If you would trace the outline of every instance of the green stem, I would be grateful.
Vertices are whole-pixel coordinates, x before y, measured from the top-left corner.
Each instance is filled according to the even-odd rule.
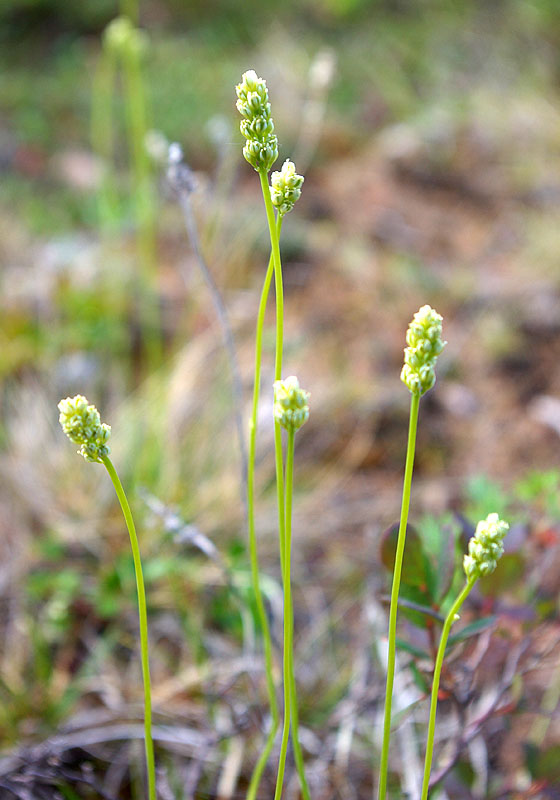
[[[105,46],[101,53],[94,74],[91,103],[91,138],[94,151],[101,159],[103,169],[98,195],[99,219],[104,232],[113,231],[119,216],[119,201],[114,179],[114,142],[112,116],[112,110],[113,90],[116,78],[116,66],[114,53],[111,49]]]
[[[398,600],[409,510],[413,467],[414,461],[418,414],[420,395],[412,392],[411,398],[409,428],[400,520],[391,595],[388,638],[388,655],[386,689],[384,715],[383,738],[380,767],[378,799],[385,800],[387,788],[388,761],[391,726],[392,699],[395,669],[396,649],[396,633]]]
[[[250,422],[250,429],[247,482],[247,499],[250,559],[253,590],[263,637],[266,679],[272,722],[265,746],[254,768],[247,794],[247,800],[255,800],[262,775],[273,747],[279,723],[279,712],[274,683],[271,633],[260,586],[258,554],[255,525],[255,475],[256,441],[260,392],[262,353],[262,341],[266,306],[274,269],[271,255],[262,291],[258,310],[255,341],[255,359],[252,412]],[[280,235],[282,217],[278,217],[276,224],[277,234]]]
[[[106,468],[112,481],[119,500],[129,534],[133,556],[136,580],[139,617],[142,671],[144,688],[144,712],[145,746],[148,780],[148,794],[149,800],[156,800],[155,765],[152,730],[151,684],[150,680],[147,612],[145,591],[139,545],[133,518],[127,498],[117,473],[109,457],[105,456],[102,461]]]
[[[465,585],[450,610],[445,620],[442,631],[435,664],[432,686],[428,733],[423,778],[421,800],[428,800],[429,781],[433,755],[434,736],[440,679],[446,646],[451,627],[463,603],[476,582],[476,578],[471,578]]]
[[[279,541],[284,598],[284,643],[283,664],[284,686],[284,720],[275,794],[275,800],[281,798],[290,726],[291,684],[288,678],[290,665],[287,644],[289,640],[289,618],[291,611],[291,595],[289,583],[286,579],[289,572],[289,564],[286,557],[287,548],[286,535],[284,485],[281,427],[275,419],[274,426],[275,458],[277,495]],[[276,312],[275,380],[281,380],[283,352],[283,291],[282,270],[278,236],[275,220],[274,207],[272,203],[267,171],[263,169],[259,172],[270,237],[275,280]]]
[[[273,206],[266,171],[260,170],[259,174],[265,206],[271,244],[275,280],[276,312],[275,370],[274,375],[274,380],[281,380],[283,353],[283,290],[282,269],[278,237]],[[284,479],[283,472],[282,443],[281,427],[279,423],[274,421],[274,430],[275,456],[279,538],[282,576],[284,575],[284,557],[285,545],[284,541],[285,521]]]
[[[275,220],[274,205],[273,207],[268,180],[267,172],[262,169],[259,173],[265,206],[270,236],[275,279],[276,301],[276,343],[275,366],[275,380],[281,380],[283,349],[283,290],[282,269],[279,245],[279,237]]]
[[[280,755],[274,800],[280,800],[282,793],[283,782],[290,729],[291,713],[293,706],[292,689],[293,685],[291,676],[293,653],[293,613],[291,593],[291,522],[294,446],[295,432],[291,429],[288,433],[288,442],[286,464],[286,507],[283,563],[284,621],[283,664],[284,704],[284,720]]]
[[[151,169],[145,141],[148,125],[147,105],[139,55],[135,47],[127,50],[123,56],[123,68],[125,80],[128,135],[132,166],[134,206],[137,232],[137,245],[141,271],[140,302],[140,317],[146,328],[144,345],[149,367],[154,368],[158,366],[162,357],[161,323],[157,303],[151,293],[156,273],[156,247],[155,202]]]
[[[137,0],[121,0],[120,5],[120,13],[125,16],[129,18],[133,24],[137,25],[139,12],[138,5],[139,5]]]
[[[288,433],[288,439],[286,465],[285,532],[285,554],[284,558],[285,570],[285,592],[287,587],[289,591],[289,608],[288,615],[285,619],[285,623],[289,628],[289,641],[286,647],[288,658],[289,674],[284,679],[289,681],[290,689],[290,709],[294,757],[304,800],[310,800],[310,795],[305,773],[303,757],[299,740],[299,721],[297,695],[294,664],[293,630],[294,625],[292,596],[291,591],[291,573],[290,569],[291,557],[292,514],[294,449],[295,431],[291,430]]]

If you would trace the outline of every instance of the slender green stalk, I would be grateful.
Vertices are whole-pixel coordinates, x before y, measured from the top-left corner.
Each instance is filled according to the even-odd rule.
[[[293,652],[293,612],[291,594],[291,519],[294,451],[295,430],[289,430],[288,435],[288,440],[286,466],[286,508],[283,565],[284,615],[283,668],[284,694],[284,719],[280,757],[278,769],[275,796],[275,800],[279,800],[282,793],[283,782],[293,703],[292,694],[293,683],[291,675]]]
[[[283,306],[283,290],[282,269],[279,244],[279,237],[275,219],[274,207],[272,203],[268,178],[266,171],[260,169],[259,174],[265,206],[270,236],[275,279],[276,301],[276,342],[275,365],[275,380],[281,380],[283,352],[283,327],[284,323]]]
[[[255,359],[252,412],[250,422],[250,429],[247,480],[247,500],[250,558],[253,590],[263,637],[266,679],[272,722],[269,734],[264,748],[257,762],[252,775],[247,795],[247,800],[255,800],[262,775],[273,747],[279,723],[279,713],[273,675],[272,643],[270,629],[260,586],[258,554],[255,525],[255,468],[258,409],[260,394],[263,330],[267,301],[274,270],[273,259],[271,255],[263,286],[258,310],[255,341]],[[279,216],[276,223],[277,233],[279,237],[283,218]]]
[[[116,78],[116,62],[115,55],[111,48],[105,46],[102,51],[94,74],[91,103],[91,138],[94,151],[102,160],[102,167],[103,171],[99,191],[99,216],[101,225],[104,231],[114,230],[119,214],[118,194],[114,183],[113,152],[114,147],[113,136],[112,109],[113,91]]]
[[[130,47],[123,49],[123,67],[126,84],[126,101],[134,187],[134,198],[139,238],[140,257],[146,277],[151,277],[155,260],[154,203],[150,164],[145,144],[145,137],[148,128],[146,102],[138,48]]]
[[[278,516],[279,541],[281,561],[281,567],[284,595],[284,644],[283,663],[284,685],[284,720],[275,796],[275,800],[281,798],[290,726],[290,683],[286,678],[289,674],[289,660],[286,648],[286,636],[289,642],[289,632],[287,622],[291,605],[291,596],[286,583],[286,550],[284,477],[281,426],[275,419],[274,428],[275,456]],[[276,306],[275,380],[281,380],[283,349],[283,287],[280,251],[274,209],[271,198],[267,172],[263,168],[259,173],[270,235],[275,282]],[[286,595],[288,595],[289,604],[287,604]]]
[[[145,143],[146,134],[148,129],[148,112],[141,67],[141,52],[143,41],[140,37],[141,31],[135,28],[134,33],[136,37],[128,47],[123,48],[122,57],[123,72],[125,79],[125,95],[127,122],[133,181],[134,210],[136,221],[138,254],[141,271],[140,300],[140,312],[141,320],[146,327],[145,338],[145,349],[149,367],[157,367],[161,361],[163,344],[160,330],[161,324],[156,299],[151,295],[156,271],[156,243],[155,202],[150,163]]]
[[[279,800],[282,790],[290,727],[293,717],[293,708],[296,710],[295,725],[292,729],[294,741],[294,753],[302,790],[305,800],[309,799],[309,793],[303,767],[303,759],[297,736],[298,728],[296,687],[293,672],[293,615],[290,574],[290,555],[291,545],[288,539],[287,529],[288,497],[284,489],[281,425],[275,418],[274,431],[279,535],[279,539],[284,597],[284,645],[283,662],[284,684],[284,721],[275,795],[275,800]],[[281,380],[283,349],[283,283],[278,231],[275,224],[275,216],[266,169],[260,169],[259,173],[269,229],[275,278],[276,304],[276,334],[275,381]],[[290,455],[290,438],[288,442],[288,460],[291,459],[290,474],[286,465],[286,481],[293,481],[293,430]],[[291,513],[292,491],[291,486],[289,491],[290,525],[291,532]]]
[[[423,778],[421,800],[428,800],[429,782],[432,761],[438,696],[441,672],[447,642],[451,627],[463,603],[475,584],[476,576],[467,581],[467,582],[451,608],[445,620],[442,631],[435,664],[432,686],[428,733]]]
[[[138,0],[121,0],[120,5],[120,11],[123,16],[127,16],[135,25],[138,24],[138,19],[139,11],[138,4],[139,6]]]
[[[289,675],[284,678],[289,684],[290,711],[294,756],[304,800],[310,800],[310,795],[305,773],[303,757],[299,740],[299,724],[296,681],[295,680],[293,634],[293,607],[291,589],[291,541],[292,519],[293,481],[294,451],[295,430],[289,430],[288,436],[286,464],[285,509],[285,546],[284,565],[285,597],[289,593],[289,609],[284,623],[288,630],[288,643],[284,646],[288,656]]]
[[[261,170],[259,173],[269,229],[275,280],[276,309],[275,377],[275,381],[281,379],[283,352],[283,289],[282,270],[278,236],[273,205],[271,198],[266,170]],[[285,524],[284,472],[283,465],[281,427],[276,420],[274,426],[275,457],[276,473],[279,536],[282,576],[284,576]]]
[[[104,455],[101,460],[105,466],[113,483],[124,516],[130,539],[133,556],[136,580],[138,604],[141,648],[141,659],[144,688],[144,713],[145,747],[148,781],[148,794],[149,800],[156,800],[155,765],[152,730],[151,685],[150,679],[148,633],[146,599],[139,545],[133,518],[127,498],[117,473],[109,457]]]
[[[396,648],[396,631],[398,600],[407,527],[415,449],[420,394],[416,392],[411,392],[411,401],[408,439],[399,529],[391,595],[388,638],[388,655],[386,689],[384,715],[383,739],[380,766],[379,785],[378,796],[379,800],[385,800],[387,788],[388,761],[391,726],[392,698],[395,668]]]

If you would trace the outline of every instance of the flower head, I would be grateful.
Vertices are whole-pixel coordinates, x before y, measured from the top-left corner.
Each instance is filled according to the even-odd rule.
[[[468,554],[464,556],[463,565],[467,579],[476,578],[491,574],[495,569],[498,561],[504,551],[503,540],[509,528],[508,523],[500,519],[498,513],[490,513],[486,519],[478,522],[474,536],[470,540],[468,546]]]
[[[133,54],[137,56],[143,56],[148,48],[148,39],[145,31],[135,27],[129,18],[125,16],[120,16],[111,21],[105,30],[104,35],[104,41],[107,48],[116,55],[120,57]]]
[[[442,351],[446,343],[442,339],[442,316],[429,306],[425,305],[416,312],[409,326],[406,337],[407,346],[404,351],[404,363],[401,373],[401,379],[413,394],[422,395],[435,385],[435,364],[438,356]]]
[[[266,81],[258,77],[254,70],[249,70],[242,75],[242,80],[236,87],[237,100],[236,106],[243,118],[240,124],[240,131],[247,140],[243,150],[244,158],[258,171],[264,169],[267,173],[278,156],[278,145],[277,138],[274,133],[274,124],[271,116],[271,112]]]
[[[283,216],[292,210],[295,203],[299,198],[301,194],[301,188],[304,181],[304,177],[296,173],[294,163],[288,159],[284,163],[281,170],[273,172],[271,176],[271,196],[273,205],[277,208],[279,214]]]
[[[80,446],[79,452],[87,461],[100,462],[102,458],[109,454],[110,450],[107,444],[111,431],[111,426],[101,422],[99,413],[94,405],[90,405],[85,397],[80,394],[74,397],[61,400],[58,406],[60,413],[59,420],[64,432],[72,442]]]
[[[300,388],[298,380],[296,376],[291,376],[283,380],[274,381],[274,404],[273,408],[275,420],[288,431],[296,431],[306,422],[309,416],[309,410],[308,401],[310,396],[308,392]]]

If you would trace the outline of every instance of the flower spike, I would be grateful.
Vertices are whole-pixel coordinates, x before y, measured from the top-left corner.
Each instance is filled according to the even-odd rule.
[[[300,388],[298,380],[296,376],[291,376],[283,380],[275,381],[274,386],[274,417],[279,424],[289,431],[296,431],[306,422],[309,416],[309,410],[308,401],[310,393]]]
[[[498,513],[490,513],[486,519],[478,522],[474,536],[470,540],[468,546],[468,555],[464,556],[463,565],[467,580],[476,579],[491,574],[496,569],[497,563],[504,551],[503,540],[509,528],[508,523],[500,519]]]
[[[271,176],[271,199],[279,214],[283,216],[291,211],[294,205],[301,195],[301,188],[305,178],[295,172],[295,165],[291,160],[287,159],[284,163],[281,170],[273,172]]]
[[[81,395],[61,400],[58,406],[60,413],[59,420],[64,432],[72,442],[80,446],[79,453],[89,462],[101,462],[103,458],[109,455],[110,449],[107,444],[111,431],[111,426],[101,422],[99,413],[95,406],[88,403],[87,399]]]
[[[437,358],[446,344],[442,339],[442,317],[430,305],[424,305],[415,314],[409,326],[406,337],[407,345],[404,352],[404,363],[401,373],[401,379],[407,386],[412,393],[421,396],[435,385],[435,366]]]
[[[242,152],[245,158],[257,172],[264,169],[267,173],[278,157],[278,142],[274,132],[274,125],[271,115],[271,108],[268,99],[268,92],[265,80],[258,77],[254,70],[249,70],[242,75],[242,80],[236,87],[237,100],[236,106],[243,118],[240,124],[240,131],[247,140]]]

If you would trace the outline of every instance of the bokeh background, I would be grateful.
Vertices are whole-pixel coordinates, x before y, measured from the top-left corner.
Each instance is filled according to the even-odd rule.
[[[282,161],[289,156],[306,176],[302,198],[285,223],[282,242],[286,293],[286,374],[296,374],[312,395],[311,419],[298,436],[294,536],[296,651],[304,751],[314,799],[373,797],[379,752],[391,529],[399,513],[409,397],[399,378],[406,327],[417,307],[430,302],[444,317],[445,351],[439,361],[437,386],[422,400],[411,519],[435,572],[444,570],[437,554],[450,549],[457,562],[476,521],[495,510],[512,521],[505,557],[494,579],[477,588],[463,614],[468,634],[451,649],[442,687],[436,765],[440,798],[560,798],[560,469],[560,12],[556,0],[332,0],[213,2],[81,0],[4,0],[0,7],[0,744],[0,797],[137,799],[142,796],[141,695],[133,567],[122,519],[105,471],[78,458],[58,427],[56,404],[62,396],[83,392],[113,427],[112,452],[139,522],[148,589],[161,798],[242,798],[268,722],[257,627],[251,598],[231,369],[214,303],[200,266],[201,253],[223,298],[235,338],[246,421],[251,397],[255,314],[270,249],[258,178],[243,159],[233,88],[247,68],[267,79]],[[396,737],[391,754],[392,796],[416,798],[438,621],[419,611],[402,620]],[[266,337],[258,463],[257,521],[266,595],[275,636],[281,642],[281,593],[275,529],[274,468],[270,411],[274,337],[272,312]],[[410,602],[444,611],[450,598],[433,597],[408,570]],[[178,141],[185,156],[180,187],[168,179],[167,145]],[[125,42],[113,22],[121,14],[134,32]],[[262,797],[269,796],[274,779],[273,764],[263,780]],[[291,767],[287,796],[298,797]]]

